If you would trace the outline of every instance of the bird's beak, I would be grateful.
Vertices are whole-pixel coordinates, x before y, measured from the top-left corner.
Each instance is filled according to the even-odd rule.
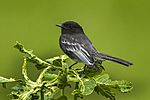
[[[56,24],[56,26],[66,29],[65,28],[62,24]]]
[[[61,27],[62,27],[62,24],[56,24],[56,26]]]

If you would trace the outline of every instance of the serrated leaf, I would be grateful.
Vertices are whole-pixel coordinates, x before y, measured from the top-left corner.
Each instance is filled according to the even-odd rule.
[[[48,89],[46,89],[44,94],[45,96],[44,95],[44,100],[57,100],[55,99],[54,98],[54,97],[57,93],[59,90],[60,89],[56,86],[52,86]],[[47,87],[47,85],[50,85],[48,84],[44,85]]]
[[[72,94],[78,96],[76,97],[81,97],[82,98],[84,96],[90,95],[94,90],[94,89],[96,86],[96,82],[92,79],[84,79],[81,81],[80,79],[80,81],[77,87],[79,87],[73,91]]]
[[[61,56],[57,56],[49,59],[46,59],[46,61],[52,64],[53,64],[53,62],[58,60],[59,61],[64,61],[69,58],[67,57],[69,56],[63,55],[59,55]]]
[[[74,69],[69,69],[67,63],[65,62],[68,57],[69,56],[63,55],[51,58],[46,60],[47,62],[39,58],[35,55],[34,55],[32,51],[25,49],[23,45],[20,43],[18,41],[14,48],[20,49],[18,50],[26,55],[24,56],[27,57],[27,61],[29,61],[34,64],[35,64],[38,69],[46,68],[41,73],[38,78],[36,82],[31,81],[28,77],[25,71],[24,71],[27,77],[25,78],[26,80],[25,82],[20,83],[14,87],[10,95],[14,98],[12,99],[23,100],[36,99],[41,98],[41,89],[45,97],[43,98],[46,100],[67,100],[67,96],[60,96],[59,98],[55,99],[54,98],[56,95],[57,97],[60,90],[61,89],[63,89],[69,85],[69,82],[76,83],[73,93],[77,98],[89,95],[95,90],[98,94],[100,93],[107,98],[111,100],[115,100],[115,91],[117,90],[124,93],[125,92],[130,92],[132,89],[132,83],[129,82],[124,80],[120,81],[112,81],[107,73],[102,73],[104,72],[104,68],[102,67],[101,63],[96,66],[98,66],[103,69],[102,70],[98,72],[90,67],[87,67],[86,70],[82,69],[78,71]],[[0,83],[4,85],[9,82],[14,82],[15,80],[8,79],[4,79],[0,77]],[[48,73],[48,69],[51,69],[51,71],[55,71],[56,74],[52,74]]]
[[[94,80],[90,79],[86,79],[83,81],[84,85],[84,86],[81,85],[84,89],[80,92],[84,95],[89,95],[93,92],[96,85],[96,82]]]
[[[110,99],[111,100],[115,100],[114,90],[117,90],[124,93],[125,92],[129,92],[131,91],[133,87],[132,88],[132,83],[124,80],[119,81],[115,80],[117,81],[113,81],[108,77],[110,76],[106,73],[103,73],[105,74],[95,76],[93,77],[97,84],[98,84],[96,88],[95,87],[95,91],[99,94],[100,93],[104,96]]]
[[[46,73],[43,75],[43,79],[41,80],[46,81],[50,81],[56,78],[57,77],[59,76],[55,74]]]
[[[9,78],[3,78],[5,77],[0,76],[0,84],[6,83],[15,82],[16,80],[12,78],[7,79]]]
[[[105,97],[110,99],[111,100],[115,100],[115,96],[114,92],[111,91],[110,87],[108,87],[104,85],[98,85],[95,87],[95,92],[96,90],[97,94],[101,93],[101,95],[105,96]]]
[[[25,92],[30,90],[32,88],[27,85],[24,84],[26,83],[20,83],[18,84],[13,87],[12,86],[12,91],[10,95],[11,98],[14,99],[19,99],[20,96]]]
[[[62,73],[58,78],[59,81],[58,86],[61,90],[62,89],[66,86],[68,86],[67,77],[67,73]]]
[[[78,88],[74,90],[72,94],[75,95],[81,96],[86,95],[84,96],[89,95],[93,92],[96,85],[95,81],[92,79],[85,79],[81,81],[79,81],[79,83]]]
[[[117,89],[118,87],[118,90],[124,93],[129,92],[133,89],[132,84],[131,82],[124,80],[117,81],[116,79],[116,81],[112,81],[111,83],[112,87]]]
[[[108,74],[105,74],[101,75],[97,75],[93,77],[97,84],[107,84],[111,82],[110,78],[109,80],[109,75]]]
[[[67,60],[69,57],[66,55],[61,55],[60,57],[62,60],[63,61]]]
[[[133,87],[132,88],[132,83],[128,81],[124,80],[118,80],[112,81],[109,77],[109,75],[105,73],[106,74],[100,75],[98,75],[94,77],[95,80],[97,84],[107,85],[108,86],[120,91],[121,92],[130,92],[131,91]]]
[[[27,50],[22,44],[17,41],[16,40],[16,45],[15,43],[14,48],[18,49],[20,52],[25,54],[26,55],[24,56],[28,58],[28,62],[29,61],[34,64],[36,64],[34,65],[38,68],[36,69],[42,69],[47,67],[48,65],[49,67],[49,63],[46,62],[39,58],[35,55],[33,54],[33,50]]]
[[[68,56],[64,55],[59,55],[61,56],[57,56],[49,59],[46,59],[47,62],[53,64],[55,66],[63,67],[61,66],[63,66],[63,62],[68,59]]]
[[[72,77],[68,75],[67,80],[69,82],[74,82],[75,83],[80,81],[76,78],[74,77]]]

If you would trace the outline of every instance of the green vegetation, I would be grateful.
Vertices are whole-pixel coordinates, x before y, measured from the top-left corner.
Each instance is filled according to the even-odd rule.
[[[126,93],[131,91],[133,87],[132,88],[132,83],[124,80],[118,80],[112,81],[107,73],[101,68],[101,72],[96,72],[96,71],[88,67],[85,69],[84,67],[76,68],[69,69],[69,67],[66,61],[69,58],[65,55],[63,55],[48,59],[44,60],[42,60],[35,55],[34,55],[32,50],[29,50],[25,49],[23,45],[18,42],[17,42],[15,46],[14,47],[24,54],[24,61],[22,67],[22,71],[23,79],[15,79],[11,78],[9,79],[2,77],[0,77],[0,83],[4,86],[2,87],[6,88],[6,84],[9,83],[13,82],[17,83],[13,88],[12,86],[12,90],[9,96],[14,100],[68,100],[67,94],[66,96],[65,93],[65,88],[67,87],[74,88],[73,92],[72,90],[72,95],[74,95],[74,100],[76,100],[79,98],[83,98],[88,95],[92,95],[93,92],[97,92],[97,94],[100,94],[111,100],[115,100],[115,93],[118,91],[122,93]],[[38,70],[42,70],[39,76],[36,81],[32,81],[28,76],[27,71],[27,63],[29,62],[35,64]]]

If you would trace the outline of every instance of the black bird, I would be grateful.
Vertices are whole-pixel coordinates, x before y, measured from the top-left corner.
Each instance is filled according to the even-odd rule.
[[[96,62],[101,62],[105,60],[111,61],[114,62],[127,66],[132,65],[132,63],[128,61],[118,58],[107,55],[97,51],[92,44],[92,43],[85,34],[82,28],[77,22],[72,21],[68,21],[62,24],[58,24],[55,26],[61,27],[61,35],[59,41],[60,46],[64,53],[68,55],[71,59],[75,61],[75,63],[73,65],[77,64],[78,62],[82,62],[86,65],[91,66],[97,70],[98,71],[99,69],[96,64]]]

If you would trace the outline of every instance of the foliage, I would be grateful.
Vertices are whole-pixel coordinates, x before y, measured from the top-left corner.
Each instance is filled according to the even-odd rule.
[[[73,91],[72,90],[72,95],[74,95],[74,100],[77,100],[77,98],[82,98],[88,95],[90,95],[94,92],[98,93],[96,94],[101,94],[107,98],[111,100],[115,100],[115,92],[118,91],[122,93],[126,93],[131,91],[133,87],[132,88],[132,83],[124,80],[118,81],[119,80],[112,81],[107,73],[101,67],[101,72],[96,72],[95,70],[88,68],[90,67],[82,68],[84,67],[79,68],[75,68],[69,69],[69,67],[66,61],[69,58],[65,55],[63,55],[51,58],[46,60],[42,60],[35,55],[34,55],[32,50],[29,50],[25,49],[23,45],[18,42],[17,42],[15,46],[14,47],[18,49],[20,52],[24,54],[24,62],[22,66],[22,74],[24,78],[22,79],[17,80],[12,78],[8,79],[3,77],[0,77],[0,83],[4,85],[2,86],[5,87],[6,83],[16,82],[17,83],[13,88],[12,86],[12,90],[10,94],[11,99],[16,100],[68,100],[67,96],[65,95],[64,90],[66,86],[72,87],[75,83],[75,87]],[[27,62],[30,62],[34,64],[37,68],[42,70],[39,76],[36,81],[34,81],[30,80],[27,74]]]

